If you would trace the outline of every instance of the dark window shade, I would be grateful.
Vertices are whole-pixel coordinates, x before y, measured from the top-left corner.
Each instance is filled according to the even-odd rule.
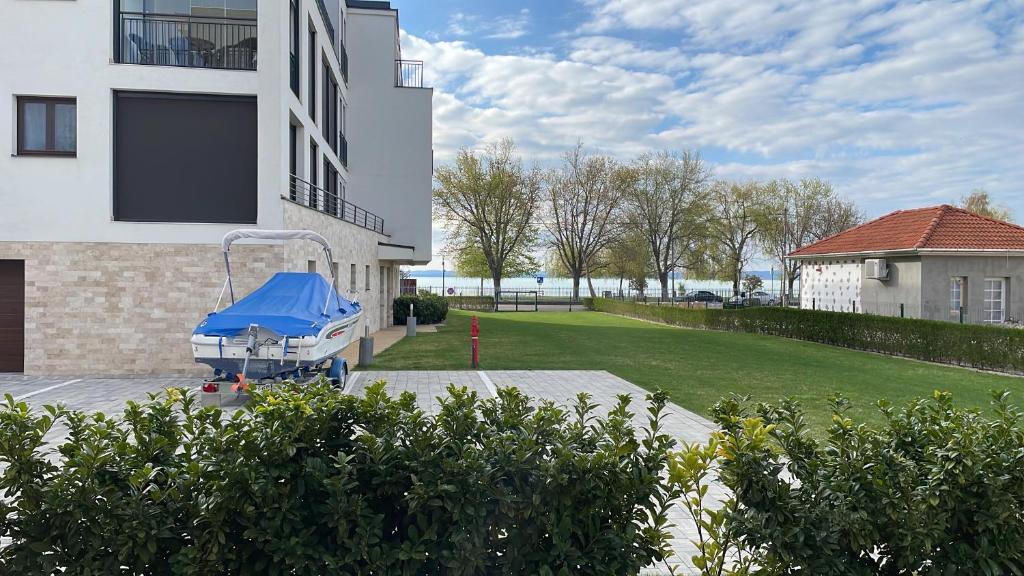
[[[257,110],[255,97],[118,92],[115,96],[114,175],[114,218],[120,221],[222,223],[254,224],[257,218]]]

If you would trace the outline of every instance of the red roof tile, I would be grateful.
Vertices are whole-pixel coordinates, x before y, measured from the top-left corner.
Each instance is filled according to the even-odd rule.
[[[1012,224],[991,219],[948,205],[897,211],[798,249],[789,256],[800,256],[905,250],[934,249],[987,250],[1024,250],[1024,228]]]

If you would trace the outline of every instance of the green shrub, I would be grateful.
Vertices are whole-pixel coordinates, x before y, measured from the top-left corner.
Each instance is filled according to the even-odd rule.
[[[920,400],[899,411],[883,406],[888,425],[879,431],[855,423],[846,415],[847,403],[841,399],[834,400],[834,418],[827,439],[819,442],[809,433],[801,409],[793,402],[752,407],[735,400],[723,401],[714,407],[715,419],[724,430],[715,437],[717,461],[697,456],[674,457],[672,468],[677,489],[691,486],[702,470],[718,469],[722,483],[735,495],[726,504],[724,519],[705,534],[704,556],[721,559],[720,549],[730,548],[731,560],[742,559],[760,568],[759,574],[868,575],[887,574],[1021,574],[1024,569],[1024,438],[1022,413],[1008,403],[1005,393],[996,396],[992,417],[954,407],[950,394],[936,392],[934,398]]]
[[[446,299],[451,308],[474,311],[493,311],[495,308],[495,301],[493,296],[447,296]]]
[[[436,415],[423,414],[410,392],[391,400],[379,382],[362,398],[337,393],[325,384],[254,392],[248,407],[229,416],[217,408],[202,408],[182,389],[142,404],[130,403],[122,421],[49,407],[39,413],[9,397],[0,411],[0,532],[14,541],[0,551],[0,574],[65,574],[139,575],[386,574],[391,575],[532,574],[632,574],[667,555],[668,498],[664,478],[673,441],[660,430],[666,395],[649,396],[649,428],[635,431],[626,396],[602,419],[584,394],[570,411],[547,402],[533,402],[515,389],[500,389],[497,398],[482,400],[465,389],[450,388]],[[52,462],[44,449],[43,436],[59,422],[68,425],[69,436]]]
[[[734,310],[685,308],[639,304],[598,298],[594,303],[595,310],[641,319],[694,328],[766,334],[913,358],[928,361],[1012,372],[1024,372],[1024,331],[991,326],[960,324],[949,322],[775,307],[761,307]]]
[[[415,295],[401,295],[394,300],[393,307],[394,322],[397,326],[406,324],[410,304],[413,304],[417,324],[433,324],[442,322],[446,319],[449,308],[448,301],[443,297],[424,290]]]

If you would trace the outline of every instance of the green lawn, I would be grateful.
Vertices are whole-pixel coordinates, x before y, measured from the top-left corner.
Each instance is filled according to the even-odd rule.
[[[838,391],[854,402],[853,416],[875,423],[882,420],[875,403],[884,397],[897,405],[940,389],[951,391],[962,405],[987,407],[992,389],[1010,389],[1018,403],[1024,396],[1024,379],[976,372],[769,336],[680,329],[593,312],[508,312],[504,313],[479,313],[481,364],[484,369],[573,369],[606,370],[646,389],[666,389],[677,404],[705,415],[717,399],[734,392],[751,396],[754,400],[775,401],[783,397],[797,398],[807,410],[811,422],[820,432],[830,419],[827,398]],[[371,369],[448,370],[470,368],[470,313],[452,310],[445,328],[402,341],[378,356]]]

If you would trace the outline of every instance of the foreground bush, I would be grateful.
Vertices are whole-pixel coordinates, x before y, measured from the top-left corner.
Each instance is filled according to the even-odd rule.
[[[706,566],[704,574],[909,575],[972,574],[989,575],[1024,573],[1024,436],[1020,411],[1009,404],[1005,395],[996,396],[992,417],[954,407],[950,395],[938,392],[933,399],[920,400],[899,411],[883,406],[888,425],[879,431],[855,423],[846,416],[846,401],[834,401],[835,416],[827,438],[821,442],[809,434],[801,409],[792,402],[752,407],[737,401],[722,401],[713,411],[721,428],[708,447],[686,446],[671,462],[671,478],[675,490],[702,496],[686,503],[691,515],[704,521],[698,566]],[[715,471],[733,496],[720,508],[704,509],[701,488]]]
[[[746,309],[696,309],[640,304],[597,298],[590,305],[590,309],[646,320],[693,328],[766,334],[913,358],[928,361],[1012,372],[1024,372],[1024,331],[1000,327],[850,313],[818,311],[776,307],[761,307]]]
[[[412,304],[417,323],[422,325],[440,323],[446,319],[449,308],[448,302],[444,297],[423,290],[417,295],[402,295],[394,300],[393,306],[394,324],[399,325],[406,325],[410,304]]]
[[[336,393],[329,386],[291,387],[255,395],[247,410],[228,415],[215,408],[199,408],[194,398],[174,390],[145,404],[130,403],[122,421],[49,407],[39,414],[9,398],[0,412],[0,493],[0,532],[14,539],[0,554],[0,574],[248,574],[394,574],[633,574],[666,554],[667,497],[663,478],[672,441],[659,431],[666,396],[652,395],[648,429],[637,435],[624,397],[606,418],[594,418],[584,395],[571,412],[548,403],[534,404],[515,389],[501,389],[496,399],[481,400],[464,389],[451,388],[436,417],[420,412],[411,393],[390,400],[379,383],[363,399]],[[41,438],[60,421],[70,432],[53,463],[45,456]]]

